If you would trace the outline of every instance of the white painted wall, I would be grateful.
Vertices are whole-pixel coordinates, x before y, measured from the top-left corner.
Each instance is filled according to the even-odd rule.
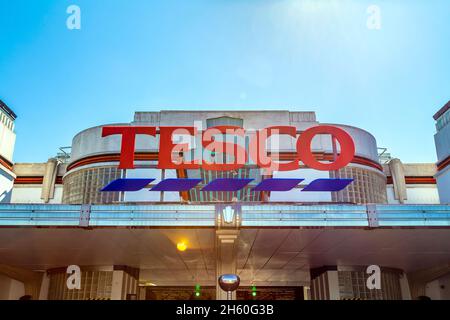
[[[450,204],[450,166],[447,166],[444,170],[440,172],[436,175],[437,185],[439,193],[440,200],[442,204]]]
[[[436,185],[407,185],[407,199],[404,204],[440,204],[439,198],[438,189]],[[392,186],[387,186],[387,196],[388,204],[399,204],[398,200],[394,198],[394,190]]]
[[[16,138],[15,133],[2,122],[0,122],[0,153],[3,157],[12,162],[13,153],[14,149],[15,141]]]
[[[11,172],[2,166],[0,164],[0,203],[10,203],[11,201],[11,197],[13,185],[14,178]]]
[[[433,300],[450,300],[450,274],[448,274],[444,276],[433,281],[428,283],[425,288],[425,294],[431,298]]]
[[[39,298],[39,300],[48,300],[48,294],[50,283],[50,278],[45,272],[43,275],[40,291]]]
[[[399,278],[401,294],[402,296],[402,300],[411,300],[411,294],[409,284],[406,273],[403,273]]]
[[[435,139],[436,149],[438,158],[438,162],[443,161],[450,153],[450,124],[447,124],[436,133],[434,137]]]
[[[330,295],[330,300],[340,300],[339,280],[338,277],[338,271],[327,271],[328,275],[328,279],[329,283],[328,284]]]
[[[12,203],[21,204],[41,204],[45,202],[41,199],[42,187],[41,185],[15,185],[12,191],[12,195],[11,200]],[[56,185],[55,188],[54,198],[49,200],[49,204],[62,204],[63,185]]]
[[[335,126],[336,126],[344,130],[353,138],[355,145],[355,154],[372,160],[376,162],[379,162],[378,155],[377,144],[376,140],[374,136],[368,132],[362,129],[355,127],[346,125],[336,124],[329,124]],[[332,146],[330,137],[325,136],[326,143],[321,147],[328,152],[332,152]],[[337,150],[340,150],[339,145]],[[322,126],[326,124],[321,123]]]
[[[123,286],[124,279],[125,275],[125,271],[120,271],[116,270],[114,271],[113,272],[112,283],[111,296],[111,300],[122,300]]]
[[[0,300],[17,300],[25,294],[25,290],[24,285],[23,283],[16,280],[8,277],[4,275],[0,274]]]
[[[24,295],[25,295],[25,290],[24,283],[18,281],[14,279],[11,279],[10,289],[9,300],[17,300]]]
[[[441,300],[441,295],[439,285],[440,285],[438,280],[436,280],[426,284],[425,291],[425,295],[429,297],[433,300]]]
[[[160,201],[160,192],[150,192],[149,189],[143,189],[143,190],[132,192],[125,192],[124,201],[127,202],[138,202],[149,201],[156,202]],[[157,179],[151,183],[157,183],[161,181],[161,170],[157,169],[135,169],[131,170],[127,170],[126,175],[127,178],[152,178]]]
[[[295,189],[285,192],[272,192],[271,191],[269,201],[272,202],[328,202],[332,201],[331,192],[302,192],[301,189]],[[321,171],[310,169],[297,169],[299,170],[274,172],[273,178],[303,178],[306,179],[300,183],[302,184],[308,184],[312,181],[319,178],[329,178],[329,171]]]
[[[149,189],[143,189],[143,190],[132,192],[125,192],[124,199],[125,202],[157,202],[161,201],[161,192],[155,191],[149,191]],[[151,184],[156,184],[160,182],[162,177],[162,170],[154,168],[147,168],[143,169],[134,169],[126,171],[126,178],[152,178],[156,179]],[[180,201],[180,197],[179,192],[164,192],[163,202],[174,201]],[[176,170],[165,170],[165,179],[173,178],[177,178],[176,174]]]

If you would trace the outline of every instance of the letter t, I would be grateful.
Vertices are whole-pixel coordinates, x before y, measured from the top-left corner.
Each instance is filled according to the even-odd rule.
[[[120,162],[119,169],[133,169],[134,167],[135,138],[137,134],[143,134],[152,136],[156,136],[156,127],[138,126],[112,126],[108,127],[102,127],[102,137],[119,134],[122,135],[121,148]]]

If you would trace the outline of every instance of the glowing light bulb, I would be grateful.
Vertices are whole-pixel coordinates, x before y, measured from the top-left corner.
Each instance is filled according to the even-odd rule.
[[[178,250],[183,252],[184,251],[187,249],[187,245],[184,241],[182,242],[177,243],[177,248]]]

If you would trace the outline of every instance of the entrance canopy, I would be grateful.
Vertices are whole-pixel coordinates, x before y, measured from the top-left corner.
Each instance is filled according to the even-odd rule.
[[[214,205],[159,205],[144,206],[0,205],[0,263],[32,270],[44,270],[71,265],[90,266],[126,265],[140,269],[140,281],[162,286],[203,284],[215,285],[217,252],[216,233],[218,228],[217,209]],[[237,269],[244,285],[303,285],[309,283],[309,269],[330,265],[356,265],[366,266],[374,264],[402,269],[409,272],[450,263],[450,206],[365,206],[339,205],[307,206],[283,205],[259,205],[238,207],[234,204],[219,206],[239,216],[239,225],[231,227],[238,232],[236,257]],[[176,248],[178,243],[184,243],[187,250],[181,251]]]

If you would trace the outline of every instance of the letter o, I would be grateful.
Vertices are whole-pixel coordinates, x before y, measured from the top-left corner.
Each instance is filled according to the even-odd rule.
[[[330,171],[337,170],[345,166],[353,160],[355,153],[355,146],[352,137],[344,130],[334,126],[322,125],[324,126],[316,126],[308,129],[302,133],[297,141],[297,152],[301,161],[308,167],[314,169],[324,171]],[[340,154],[334,162],[330,163],[322,163],[316,160],[311,150],[311,145],[312,139],[318,134],[331,134],[339,142],[340,148]]]

